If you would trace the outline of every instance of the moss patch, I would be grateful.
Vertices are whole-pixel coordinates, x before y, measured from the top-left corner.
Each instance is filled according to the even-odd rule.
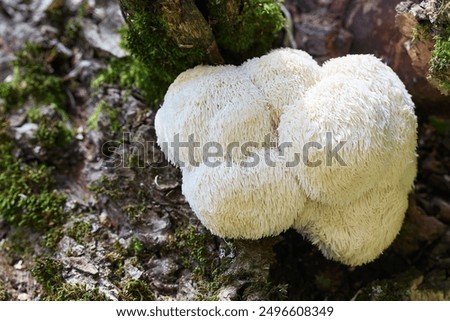
[[[49,258],[40,258],[35,261],[31,271],[33,276],[41,285],[44,290],[48,292],[53,292],[59,286],[63,283],[63,279],[61,274],[63,269],[63,265],[60,261]]]
[[[102,301],[107,300],[105,295],[97,289],[88,289],[85,285],[79,284],[73,285],[64,283],[62,275],[63,266],[61,262],[57,260],[49,258],[43,258],[41,259],[37,259],[32,269],[32,275],[42,285],[41,299],[51,301]]]
[[[357,296],[357,300],[368,301],[368,300],[375,301],[399,301],[408,300],[409,296],[409,288],[406,284],[402,284],[398,282],[394,281],[384,280],[378,280],[373,282],[363,290],[361,294]]]
[[[61,78],[57,76],[54,67],[51,65],[56,61],[57,53],[55,48],[36,44],[28,43],[25,48],[16,54],[16,58],[13,63],[14,69],[13,79],[9,82],[4,82],[0,84],[0,98],[3,99],[3,106],[6,111],[23,106],[27,102],[32,106],[27,112],[27,116],[28,120],[39,125],[36,135],[37,143],[42,147],[48,150],[57,147],[67,146],[74,138],[72,131],[63,123],[68,121],[68,117],[66,111],[67,98],[63,88],[63,84]],[[54,115],[41,115],[38,105],[44,106],[48,106],[55,111]]]
[[[115,284],[119,285],[123,279],[125,275],[124,263],[126,258],[126,251],[119,242],[115,242],[112,247],[109,251],[105,256],[105,260],[109,263],[109,268],[111,271],[109,278]]]
[[[62,194],[54,191],[54,181],[52,177],[52,169],[41,164],[25,164],[18,160],[12,155],[13,145],[4,133],[1,138],[0,149],[0,193],[2,197],[0,201],[0,216],[4,218],[6,222],[14,226],[26,226],[38,231],[42,231],[46,230],[50,227],[62,224],[65,220],[63,209],[66,197]]]
[[[450,25],[445,30],[435,37],[435,45],[432,54],[430,73],[430,75],[441,91],[446,94],[450,94]]]
[[[413,267],[400,275],[396,275],[394,278],[390,279],[375,280],[362,289],[355,295],[354,299],[366,301],[368,300],[381,301],[390,301],[411,300],[411,292],[414,287],[414,284],[421,273]]]
[[[211,23],[216,40],[224,56],[234,63],[242,63],[244,60],[262,55],[271,49],[274,40],[278,32],[282,29],[285,21],[278,3],[272,0],[257,0],[225,1],[215,0],[213,1],[208,1],[208,6]]]
[[[47,301],[107,301],[108,299],[100,290],[96,288],[92,289],[88,289],[86,285],[80,284],[70,285],[72,284],[63,284],[54,292],[46,293],[42,295],[41,299]]]
[[[276,35],[284,26],[284,18],[277,2],[272,0],[194,1],[189,0],[174,4],[173,1],[161,0],[156,1],[134,0],[121,0],[121,6],[129,26],[122,31],[122,46],[131,53],[132,57],[112,60],[110,67],[97,79],[96,84],[104,82],[120,84],[126,88],[138,87],[149,104],[156,105],[160,103],[168,87],[180,73],[197,65],[206,64],[241,63],[249,58],[262,55],[270,50]]]
[[[430,38],[430,34],[432,30],[432,26],[431,23],[427,22],[422,22],[424,23],[419,23],[413,28],[412,33],[412,40],[415,41],[424,41]]]
[[[450,67],[450,39],[449,41],[450,34],[450,30],[448,35],[444,34],[444,35],[436,37],[436,43],[433,52],[433,57],[434,65],[433,63],[434,68],[438,71],[447,71]]]
[[[119,299],[126,301],[151,301],[155,299],[153,294],[148,285],[145,281],[141,280],[132,280],[127,282],[122,286],[122,290],[119,294]]]
[[[59,227],[55,227],[55,228],[50,229],[45,235],[42,240],[41,245],[53,252],[57,249],[58,244],[64,235],[64,233],[63,229]]]
[[[155,81],[152,69],[147,66],[138,59],[132,56],[128,56],[121,58],[113,58],[109,63],[107,68],[99,73],[99,75],[93,80],[92,85],[94,88],[98,88],[103,84],[115,84],[120,86],[121,88],[130,90],[139,89],[145,100],[149,103],[155,105],[160,102],[165,91],[168,86],[167,83],[161,88],[157,88],[160,86]]]
[[[57,54],[56,49],[52,48],[47,48],[41,45],[29,43],[24,48],[16,54],[16,59],[13,63],[14,67],[14,74],[11,82],[5,82],[0,84],[0,98],[4,99],[6,109],[10,109],[21,106],[28,98],[32,98],[36,102],[47,104],[55,104],[59,108],[64,109],[66,102],[66,96],[63,89],[61,79],[56,76],[53,68],[50,63]]]
[[[207,248],[208,242],[212,240],[212,235],[208,232],[200,233],[196,227],[190,226],[186,227],[179,227],[174,238],[168,247],[171,249],[177,249],[181,254],[182,263],[185,267],[193,270],[195,274],[201,276],[212,272],[213,266],[212,258],[208,254]]]
[[[170,35],[169,24],[162,12],[160,5],[160,1],[151,2],[147,1],[134,1],[139,7],[130,8],[133,12],[132,18],[130,18],[128,27],[122,31],[123,47],[128,50],[132,55],[138,59],[138,62],[131,62],[129,66],[134,67],[125,78],[136,77],[143,80],[139,83],[147,82],[144,88],[144,96],[148,98],[150,103],[158,104],[161,101],[165,92],[174,79],[183,71],[188,69],[202,62],[206,62],[208,56],[206,51],[197,50],[195,48],[180,48],[176,41]],[[141,63],[148,72],[136,71]],[[116,63],[115,68],[120,68],[124,64]]]
[[[145,250],[144,246],[142,242],[136,238],[133,237],[130,241],[129,245],[127,249],[131,256],[138,256],[142,255],[145,251]]]
[[[39,122],[38,129],[36,133],[36,137],[38,142],[40,146],[47,149],[51,149],[55,147],[64,147],[68,145],[73,141],[74,137],[73,133],[70,129],[65,126],[63,122],[42,117]]]
[[[72,226],[65,231],[65,234],[70,237],[74,239],[77,243],[81,244],[85,244],[91,240],[93,236],[92,235],[92,227],[89,223],[82,221],[76,221],[78,222],[74,222]]]
[[[109,178],[103,175],[100,180],[94,184],[89,185],[91,191],[97,194],[102,194],[107,196],[117,203],[123,213],[126,214],[129,223],[134,226],[139,226],[148,211],[148,200],[152,198],[151,191],[140,188],[137,181],[122,181],[116,178]],[[137,176],[142,175],[148,175],[145,169],[140,169],[132,167],[137,173]],[[130,193],[135,196],[131,202],[130,200]],[[131,161],[126,164],[133,165]]]
[[[5,301],[9,300],[9,296],[6,290],[6,288],[3,282],[3,281],[0,280],[0,301]]]
[[[116,109],[113,109],[105,100],[101,100],[96,106],[93,112],[87,121],[87,129],[90,130],[97,129],[99,120],[103,113],[107,118],[112,132],[115,133],[119,132],[121,128],[121,125],[118,118],[120,112]],[[100,78],[97,78],[97,81],[106,82],[110,82],[105,80],[101,80],[101,75]]]

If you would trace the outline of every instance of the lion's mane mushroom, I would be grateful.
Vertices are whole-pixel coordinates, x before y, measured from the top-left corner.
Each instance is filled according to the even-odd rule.
[[[253,239],[276,234],[293,227],[318,246],[326,257],[351,265],[360,265],[376,258],[390,245],[400,229],[407,206],[407,197],[416,174],[416,120],[413,103],[403,84],[392,70],[375,57],[368,55],[350,55],[329,60],[321,68],[306,52],[290,49],[279,49],[259,58],[251,59],[241,66],[197,67],[182,73],[169,88],[162,106],[156,115],[155,124],[159,145],[164,147],[174,142],[176,137],[182,142],[194,141],[200,144],[190,155],[188,148],[180,148],[178,153],[172,148],[165,149],[169,161],[181,167],[183,175],[183,193],[202,223],[215,234],[224,237]],[[216,152],[212,164],[209,159],[210,146]]]
[[[276,235],[293,226],[294,222],[305,203],[306,197],[294,175],[283,167],[284,160],[278,156],[276,151],[257,150],[251,159],[244,159],[243,164],[233,163],[227,166],[226,162],[221,163],[219,167],[209,167],[204,164],[193,170],[183,172],[183,193],[200,220],[206,226],[215,234],[226,237],[237,238],[258,239],[265,236]],[[274,162],[273,166],[267,166],[264,161],[265,156]],[[262,161],[256,162],[255,157]]]

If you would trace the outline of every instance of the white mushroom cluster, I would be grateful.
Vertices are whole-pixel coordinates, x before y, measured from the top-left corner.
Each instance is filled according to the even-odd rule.
[[[390,68],[371,55],[353,55],[332,59],[320,66],[305,52],[292,49],[279,49],[259,58],[252,59],[239,66],[199,66],[182,73],[170,87],[155,120],[158,143],[164,150],[169,161],[181,168],[183,176],[183,194],[202,223],[215,234],[222,237],[256,239],[277,234],[293,226],[320,249],[326,257],[350,265],[364,264],[378,257],[392,242],[400,230],[407,206],[407,198],[416,174],[416,160],[417,122],[414,112],[414,105],[402,82]]]

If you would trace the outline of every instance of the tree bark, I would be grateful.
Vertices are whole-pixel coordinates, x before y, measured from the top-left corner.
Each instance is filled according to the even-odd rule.
[[[198,63],[223,64],[224,60],[221,56],[210,26],[200,12],[193,0],[160,0],[156,1],[136,0],[119,0],[122,12],[127,23],[132,24],[136,13],[141,12],[152,12],[152,15],[160,15],[160,18],[167,21],[167,36],[176,43],[181,50],[186,50],[199,51],[205,53],[206,59],[199,59]]]
[[[450,90],[450,1],[446,0],[429,0],[416,4],[410,1],[405,1],[399,4],[396,9],[397,10],[396,23],[403,36],[406,37],[407,51],[411,59],[414,70],[420,75],[427,78],[427,80],[443,94],[448,95]]]

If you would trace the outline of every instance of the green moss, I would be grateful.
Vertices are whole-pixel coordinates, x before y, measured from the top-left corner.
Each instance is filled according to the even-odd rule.
[[[53,115],[43,115],[37,106],[30,107],[27,111],[27,121],[38,124],[38,129],[36,133],[36,138],[39,145],[47,150],[56,149],[69,146],[74,139],[74,133],[66,125],[63,120],[67,121],[68,117],[64,110],[59,109],[56,105],[52,104],[53,105],[47,106],[55,111]]]
[[[26,113],[28,121],[32,122],[33,123],[38,123],[42,116],[42,115],[39,108],[36,106],[32,106],[34,107],[29,108]]]
[[[41,297],[42,300],[49,301],[107,301],[109,300],[98,288],[88,289],[86,285],[82,284],[74,284],[76,285],[68,284],[62,284],[60,288],[53,292],[43,294]]]
[[[207,248],[208,242],[211,242],[211,234],[207,232],[201,234],[196,227],[192,226],[187,227],[179,227],[175,234],[173,239],[168,246],[169,249],[176,250],[179,252],[184,266],[193,270],[196,275],[200,277],[211,273],[213,269],[212,258],[208,253]]]
[[[119,132],[121,128],[121,125],[118,118],[119,116],[119,110],[112,108],[105,100],[101,100],[96,106],[92,114],[87,121],[87,129],[90,130],[97,129],[99,120],[101,115],[105,114],[108,119],[109,123],[109,127],[110,127],[113,133]],[[101,78],[97,78],[98,82]],[[105,81],[108,82],[110,81]]]
[[[139,240],[137,238],[133,237],[130,241],[128,248],[129,249],[127,249],[131,256],[140,256],[145,250],[143,243]]]
[[[423,274],[420,271],[413,267],[403,273],[390,279],[375,280],[360,290],[358,292],[353,299],[367,301],[367,300],[382,301],[388,301],[411,300],[411,289],[414,288],[414,284],[418,278]]]
[[[55,48],[47,48],[41,45],[33,44],[27,44],[23,50],[19,51],[16,55],[16,59],[13,64],[14,66],[14,73],[12,81],[0,84],[0,98],[5,99],[5,107],[9,109],[17,107],[24,103],[28,98],[32,98],[36,102],[47,104],[54,104],[63,109],[66,103],[66,96],[63,89],[61,80],[53,74],[53,68],[47,63],[56,53]]]
[[[109,276],[109,279],[116,284],[120,284],[122,280],[125,275],[124,263],[126,258],[126,251],[120,243],[117,241],[112,245],[112,249],[105,255],[105,260],[109,265],[111,272]]]
[[[69,145],[74,139],[74,135],[72,131],[66,127],[66,125],[61,121],[57,120],[53,120],[43,117],[39,120],[39,125],[36,133],[36,137],[39,145],[47,149],[51,149],[55,147],[65,147]]]
[[[284,25],[284,19],[278,3],[272,0],[253,0],[227,1],[215,0],[208,2],[208,6],[211,23],[215,37],[219,47],[225,57],[229,56],[231,61],[239,63],[249,58],[260,56],[264,54],[271,49],[272,44],[277,34]]]
[[[153,73],[153,68],[150,68],[138,59],[132,56],[128,56],[121,58],[113,58],[106,69],[100,72],[98,76],[93,80],[92,85],[94,88],[98,88],[102,84],[117,84],[123,89],[127,89],[131,90],[135,89],[139,89],[144,98],[148,103],[155,104],[160,102],[164,93],[168,86],[167,82],[161,89],[155,81],[156,76]]]
[[[124,266],[124,262],[125,258],[120,252],[114,251],[110,251],[112,252],[108,252],[105,256],[105,260],[109,263],[109,267],[111,270],[111,274],[109,275],[109,279],[113,282],[116,283],[120,283],[125,274]]]
[[[90,131],[98,128],[98,123],[101,115],[103,111],[102,106],[102,104],[97,104],[93,112],[89,117],[86,123],[87,127],[87,131],[88,129]]]
[[[57,77],[52,75],[53,69],[47,61],[51,60],[50,57],[56,55],[55,48],[46,48],[40,45],[30,43],[26,45],[24,49],[20,51],[16,54],[16,59],[13,63],[15,72],[12,82],[7,84],[14,87],[14,90],[23,97],[31,96],[35,101],[44,103],[49,105],[53,103],[62,107],[66,102],[66,96],[63,89],[61,80]],[[13,103],[7,106],[11,108],[18,106]]]
[[[65,1],[53,1],[46,11],[47,21],[49,23],[53,26],[60,32],[59,39],[62,43],[69,47],[76,45],[76,42],[79,38],[79,34],[81,30],[81,26],[83,21],[82,19],[90,14],[88,0],[83,0],[79,5],[78,11],[76,15],[77,16],[73,16],[66,4]]]
[[[145,97],[149,98],[149,103],[158,104],[162,99],[168,87],[179,74],[184,71],[197,65],[208,61],[208,54],[207,50],[202,50],[197,47],[195,43],[191,46],[180,46],[172,35],[169,24],[164,15],[164,1],[122,1],[122,7],[128,13],[132,12],[132,16],[128,20],[128,27],[122,31],[123,47],[142,63],[147,72],[135,70],[133,72],[139,75],[145,75],[145,81],[147,84],[143,92]],[[131,66],[139,67],[139,63],[132,62]],[[174,36],[180,36],[179,33]]]
[[[89,4],[89,0],[82,0],[81,4],[80,5],[77,13],[77,17],[81,18],[86,17],[89,15],[89,10],[90,6]]]
[[[61,262],[57,260],[50,258],[38,258],[35,262],[31,270],[32,275],[41,286],[43,290],[50,293],[54,292],[62,285],[63,281],[62,274],[63,266]]]
[[[196,283],[196,288],[199,290],[195,300],[217,300],[218,290],[222,288],[224,284],[228,284],[232,283],[229,278],[225,273],[229,267],[231,259],[227,258],[218,259],[215,252],[210,251],[209,247],[214,241],[213,237],[208,231],[201,231],[198,227],[187,225],[189,226],[178,226],[173,238],[163,249],[163,256],[165,252],[176,252],[181,259],[181,264],[187,269],[193,271],[193,278]]]
[[[9,296],[5,286],[3,282],[3,281],[0,280],[0,301],[5,301],[9,300]]]
[[[123,197],[123,191],[118,190],[114,185],[112,181],[108,180],[105,176],[102,176],[98,182],[93,183],[89,185],[89,190],[97,195],[102,194],[114,200],[118,200]]]
[[[142,219],[147,211],[147,205],[143,203],[139,203],[141,204],[134,205],[130,204],[131,205],[126,205],[122,207],[123,212],[126,214],[129,221],[132,225],[138,225],[142,223]]]
[[[12,144],[2,143],[0,146],[0,193],[2,197],[0,200],[0,214],[5,220],[8,223],[15,226],[27,226],[35,230],[45,230],[52,226],[61,224],[65,219],[63,210],[63,206],[65,202],[65,196],[53,190],[52,170],[44,165],[40,165],[36,164],[30,165],[23,164],[12,156]]]
[[[284,19],[278,3],[273,0],[194,1],[185,1],[182,8],[177,7],[170,1],[121,0],[120,4],[129,25],[122,32],[122,45],[133,56],[114,60],[108,68],[95,83],[115,83],[128,88],[139,88],[148,103],[155,105],[160,103],[168,87],[181,72],[200,64],[223,63],[221,55],[226,57],[225,63],[241,63],[249,58],[262,55],[270,50],[276,35],[284,26]],[[186,25],[193,26],[197,32],[186,32]],[[185,15],[177,17],[180,9]]]
[[[65,1],[53,1],[46,11],[47,23],[51,24],[59,33],[59,40],[68,47],[76,46],[79,41],[79,36],[84,18],[93,12],[89,8],[89,4],[88,0],[82,0],[79,5],[78,10],[75,16],[73,14],[69,9]]]
[[[0,84],[0,98],[4,100],[4,105],[7,109],[12,108],[12,107],[21,105],[24,101],[24,97],[22,95],[21,90],[16,83],[12,82],[3,82],[1,83]]]
[[[49,6],[46,11],[46,17],[49,23],[54,26],[59,30],[62,30],[61,26],[64,24],[65,20],[66,14],[63,1],[53,1]]]
[[[72,226],[66,230],[65,234],[70,237],[80,244],[85,244],[91,240],[92,238],[92,227],[89,223],[82,221],[76,221],[78,222],[74,222]]]
[[[427,22],[422,22],[424,23],[419,23],[413,28],[412,33],[412,40],[415,41],[424,41],[430,38],[431,37],[432,27],[431,23]]]
[[[435,38],[436,42],[432,55],[432,59],[433,67],[436,71],[448,71],[450,67],[450,30],[448,35],[444,34]]]
[[[201,301],[218,301],[218,291],[222,288],[224,284],[229,284],[228,276],[225,276],[224,273],[229,265],[229,260],[221,262],[220,266],[212,271],[210,277],[202,278],[199,279],[199,277],[197,274],[197,285],[198,293],[194,300]]]
[[[18,257],[22,258],[29,257],[33,254],[34,249],[33,247],[34,243],[30,239],[30,230],[26,228],[13,228],[8,232],[8,236],[5,240],[5,242],[1,247],[6,251],[10,257]]]
[[[373,282],[367,287],[358,295],[356,299],[359,300],[366,301],[370,300],[377,301],[398,301],[407,300],[409,297],[409,290],[407,286],[398,282],[389,280],[378,280]]]
[[[130,184],[115,179],[111,180],[104,176],[99,181],[89,186],[89,188],[93,193],[107,196],[116,202],[121,211],[125,214],[130,224],[134,226],[138,226],[143,223],[143,219],[148,211],[148,200],[151,196],[149,191],[142,190],[139,184],[130,183]],[[135,200],[131,205],[129,197],[130,193],[135,195]],[[133,165],[129,161],[128,165]],[[131,168],[135,169],[133,166]]]
[[[51,251],[55,251],[57,248],[59,242],[62,238],[64,236],[64,232],[61,227],[56,227],[51,229],[44,235],[41,245],[47,248]]]
[[[41,299],[51,301],[100,301],[107,300],[106,296],[97,289],[87,289],[85,285],[79,284],[74,285],[65,283],[62,276],[63,266],[60,261],[50,258],[40,258],[35,261],[31,271],[33,276],[36,280],[42,286]]]
[[[78,17],[73,17],[69,19],[68,19],[63,28],[64,28],[63,34],[62,41],[65,44],[70,44],[78,39],[79,39],[79,35],[81,30],[81,26],[82,20]]]
[[[433,82],[436,83],[440,90],[445,94],[450,93],[450,27],[446,27],[448,28],[442,32],[437,36],[435,38],[435,45],[433,49],[432,54],[430,73]]]
[[[132,280],[127,282],[123,285],[121,290],[119,294],[119,299],[126,301],[151,301],[155,299],[153,293],[149,287],[147,283],[142,280]]]

